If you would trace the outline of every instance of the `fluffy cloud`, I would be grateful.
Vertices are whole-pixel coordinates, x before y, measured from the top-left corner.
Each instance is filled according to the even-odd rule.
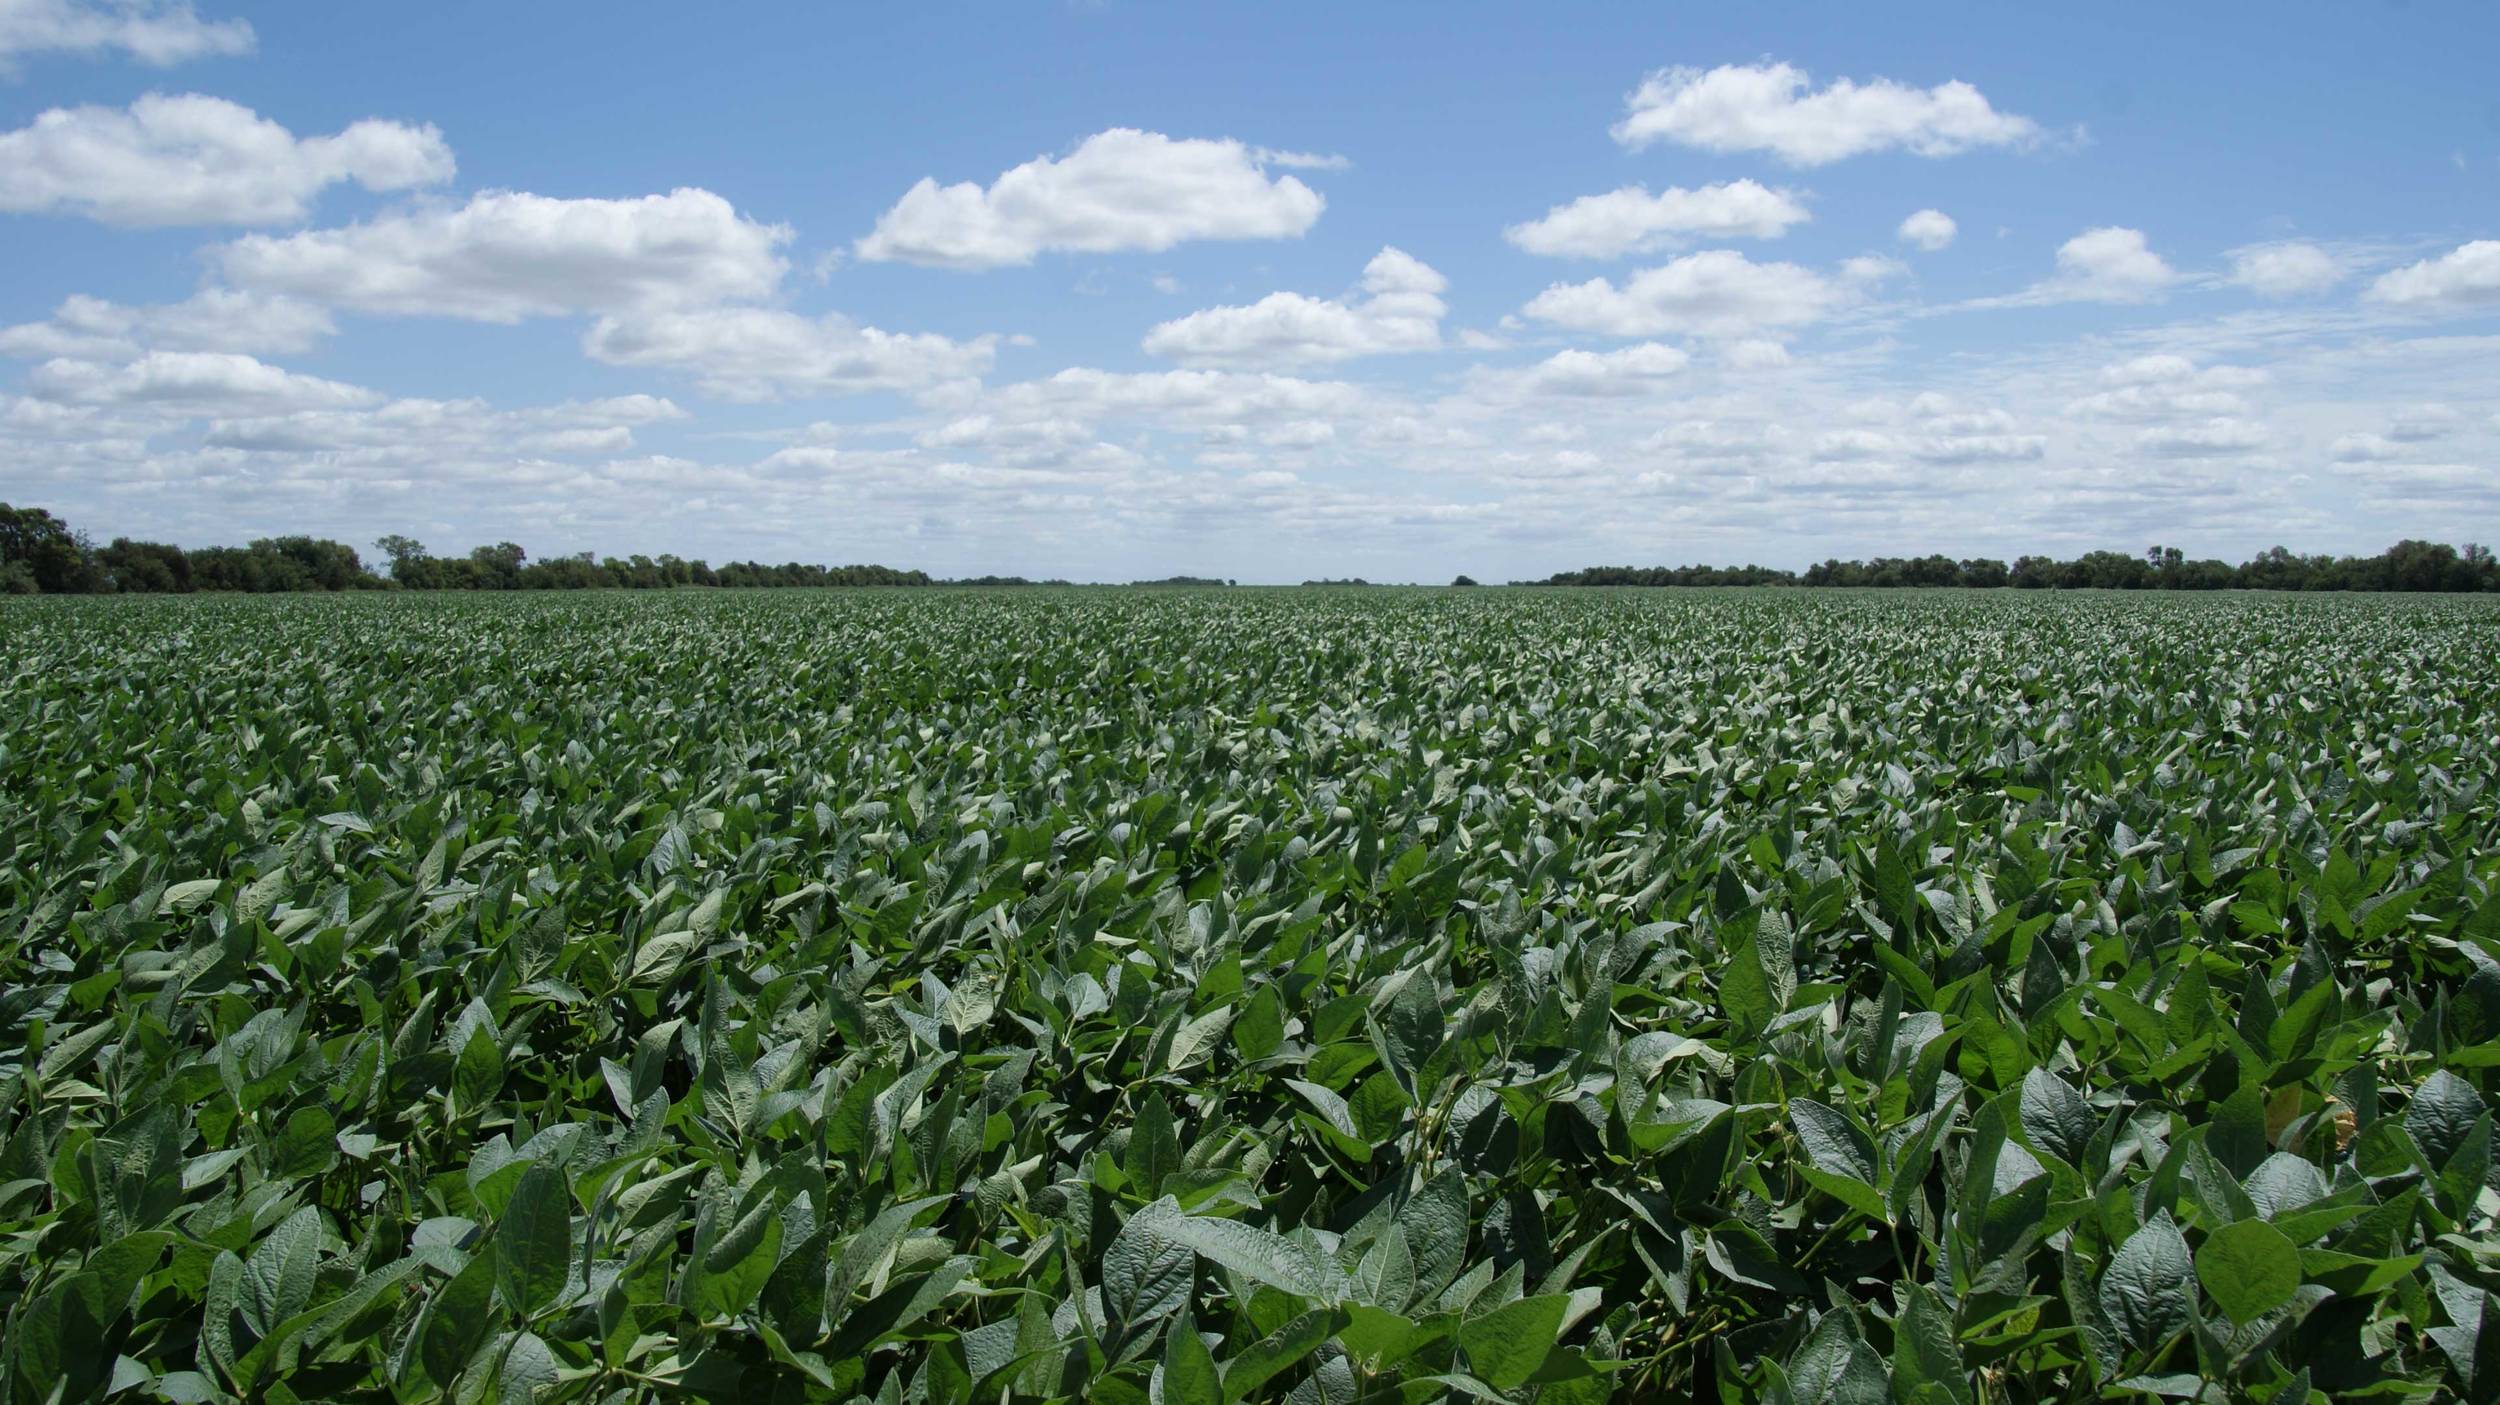
[[[2417,443],[2444,438],[2454,433],[2462,426],[2463,418],[2453,407],[2443,404],[2431,403],[2408,407],[2391,420],[2388,431],[2389,437],[2400,442]]]
[[[1929,208],[1917,211],[1903,220],[1895,233],[1899,241],[1929,252],[1941,250],[1951,244],[1959,230],[1956,222],[1941,211]]]
[[[1292,292],[1275,292],[1253,304],[1205,309],[1153,327],[1141,343],[1148,353],[1200,366],[1271,367],[1333,362],[1366,355],[1436,349],[1441,343],[1439,326],[1446,309],[1440,295],[1448,285],[1437,271],[1394,247],[1385,247],[1366,265],[1357,298],[1319,299]]]
[[[373,403],[381,397],[364,388],[288,371],[242,354],[156,351],[121,366],[62,358],[43,363],[28,374],[28,386],[36,397],[68,403],[193,413],[245,413],[347,407]]]
[[[2272,299],[2320,293],[2336,285],[2346,274],[2341,262],[2312,243],[2285,242],[2244,247],[2232,251],[2231,282]]]
[[[47,320],[0,329],[0,355],[29,359],[68,358],[93,361],[127,361],[150,349],[277,354],[302,352],[336,330],[327,310],[298,300],[209,288],[178,304],[131,306],[78,294],[66,299]]]
[[[2104,366],[2097,377],[2104,389],[2069,402],[2066,412],[2079,418],[2143,422],[2243,416],[2251,411],[2241,392],[2265,383],[2265,373],[2238,366],[2200,367],[2186,357],[2171,353],[2155,353]]]
[[[2237,456],[2257,449],[2268,443],[2268,432],[2260,425],[2228,417],[2216,417],[2197,423],[2146,429],[2137,436],[2136,445],[2143,452],[2160,457],[2203,458]]]
[[[2467,243],[2439,258],[2418,262],[2379,276],[2367,292],[2372,301],[2433,312],[2462,312],[2500,305],[2500,240],[2479,240]]]
[[[2020,294],[1980,301],[1982,306],[2011,306],[2083,301],[2109,303],[2132,303],[2156,300],[2179,279],[2176,271],[2149,247],[2146,237],[2139,229],[2100,226],[2068,239],[2057,251],[2055,275]]]
[[[0,5],[0,72],[7,72],[17,56],[42,52],[99,53],[116,50],[146,64],[166,66],[197,58],[249,53],[255,45],[252,27],[241,19],[202,21],[188,0],[8,0]]]
[[[1970,409],[1952,397],[1928,391],[1913,398],[1905,407],[1877,404],[1861,407],[1863,417],[1887,427],[1826,431],[1814,440],[1812,458],[1816,463],[1907,462],[1946,467],[2035,460],[2045,456],[2047,440],[2043,435],[2022,432],[2018,419],[2001,408]],[[1902,479],[1899,486],[1915,486],[1915,480]]]
[[[505,323],[536,315],[692,306],[756,298],[772,293],[786,268],[778,250],[792,231],[743,218],[725,199],[706,190],[687,188],[633,199],[560,199],[519,192],[483,192],[461,206],[390,214],[365,223],[280,237],[253,234],[212,252],[227,277],[238,285],[370,312],[446,316]]]
[[[2401,458],[2404,452],[2403,448],[2380,434],[2363,432],[2340,435],[2330,446],[2329,459],[2337,463],[2357,463],[2389,461]]]
[[[1373,408],[1373,396],[1361,387],[1338,381],[1320,381],[1282,375],[1203,370],[1124,373],[1081,367],[983,392],[979,409],[997,428],[1060,419],[1088,427],[1115,421],[1154,427],[1202,430],[1219,426],[1274,427],[1288,422],[1333,419],[1364,414]]]
[[[2074,298],[2103,301],[2136,301],[2156,296],[2177,279],[2175,271],[2149,247],[2143,232],[2119,226],[2092,229],[2067,241],[2057,252],[2058,281]]]
[[[1778,238],[1790,227],[1810,218],[1797,195],[1746,179],[1689,189],[1674,186],[1653,194],[1637,184],[1554,207],[1542,218],[1510,226],[1503,233],[1508,242],[1529,253],[1560,257],[1609,258],[1629,253],[1658,251],[1688,238]]]
[[[564,456],[619,452],[631,446],[634,428],[684,417],[684,411],[665,398],[635,395],[505,411],[476,399],[401,398],[363,408],[313,408],[278,414],[242,415],[213,419],[204,436],[211,447],[265,453],[380,454],[394,465],[411,466],[449,452],[491,454],[518,447],[529,453]]]
[[[595,359],[619,365],[667,368],[691,372],[705,392],[731,400],[756,401],[788,396],[914,389],[985,373],[993,360],[995,337],[960,343],[939,335],[893,333],[857,324],[835,313],[813,319],[771,308],[731,307],[647,312],[600,318],[584,336],[584,350]]]
[[[456,168],[450,149],[436,128],[374,119],[357,122],[334,135],[298,138],[283,126],[229,100],[207,96],[150,94],[121,109],[96,106],[47,109],[26,127],[0,134],[0,210],[23,213],[70,213],[117,225],[270,224],[302,219],[315,195],[329,185],[351,181],[375,192],[400,190],[448,181]]]
[[[1611,129],[1617,142],[1635,149],[1664,141],[1715,152],[1766,151],[1793,165],[1815,166],[1870,152],[1898,149],[1939,158],[1982,147],[2027,145],[2037,140],[2041,130],[2031,119],[1997,111],[1976,88],[1958,80],[1923,89],[1880,78],[1861,85],[1843,77],[1821,90],[1809,91],[1809,74],[1787,62],[1702,69],[1679,67],[1653,72],[1627,99],[1627,115]]]
[[[1792,357],[1787,347],[1779,341],[1767,338],[1751,338],[1728,343],[1720,348],[1719,360],[1732,370],[1745,371],[1770,369],[1790,365]]]
[[[914,185],[853,248],[858,257],[973,270],[1030,263],[1042,252],[1162,251],[1187,240],[1297,238],[1317,222],[1324,199],[1294,176],[1270,176],[1267,165],[1317,165],[1315,158],[1280,158],[1232,140],[1178,139],[1152,132],[1117,127],[1091,136],[1064,157],[1039,157],[1003,173],[985,189],[974,181],[942,186],[929,177]]]
[[[1569,396],[1619,396],[1649,393],[1672,381],[1690,362],[1689,354],[1678,348],[1654,342],[1643,342],[1600,354],[1578,349],[1565,350],[1532,367],[1519,378],[1520,386],[1531,394]]]
[[[1817,321],[1847,299],[1847,292],[1809,269],[1790,263],[1756,263],[1733,251],[1711,249],[1632,274],[1620,287],[1604,277],[1577,284],[1553,284],[1524,307],[1525,316],[1577,330],[1626,337],[1684,334],[1717,337],[1742,337],[1762,330]]]

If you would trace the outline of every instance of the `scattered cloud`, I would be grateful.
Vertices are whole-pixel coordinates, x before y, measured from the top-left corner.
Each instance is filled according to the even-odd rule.
[[[1939,251],[1953,243],[1959,228],[1951,217],[1936,209],[1926,208],[1915,212],[1902,221],[1896,232],[1897,240],[1928,252]]]
[[[2461,313],[2500,305],[2500,240],[2477,240],[2462,245],[2445,255],[2393,270],[2379,276],[2368,289],[2367,297],[2382,304],[2431,312]]]
[[[2152,353],[2102,367],[2097,379],[2103,388],[2068,403],[2067,414],[2087,419],[2140,422],[2243,416],[2252,413],[2243,393],[2265,383],[2264,373],[2239,366],[2200,367],[2187,357],[2172,353]]]
[[[1575,330],[1629,338],[1676,334],[1716,337],[1748,337],[1769,329],[1800,325],[1821,319],[1848,299],[1846,291],[1812,270],[1790,263],[1756,263],[1733,251],[1710,249],[1632,274],[1620,286],[1605,278],[1548,287],[1521,310],[1526,317]]]
[[[2056,253],[2056,271],[2052,276],[2017,293],[1975,299],[1958,306],[1965,308],[2007,308],[2078,302],[2122,304],[2158,301],[2182,276],[2152,248],[2142,230],[2112,226],[2089,229],[2064,242]]]
[[[599,318],[583,337],[584,351],[594,359],[617,365],[671,369],[690,373],[704,392],[727,400],[748,401],[884,390],[913,390],[986,373],[992,363],[997,337],[960,342],[932,334],[891,333],[833,314],[813,319],[785,311],[751,306],[647,311]]]
[[[1690,239],[1776,238],[1810,217],[1801,199],[1793,192],[1745,179],[1691,189],[1671,187],[1653,194],[1637,184],[1555,206],[1542,218],[1509,226],[1503,235],[1510,244],[1534,255],[1601,259],[1664,250]]]
[[[115,51],[145,64],[162,67],[200,58],[249,54],[256,38],[250,24],[242,19],[202,20],[188,0],[7,0],[0,4],[0,74],[6,74],[22,56],[53,52],[91,55]]]
[[[2121,227],[2101,227],[2079,234],[2060,247],[2057,256],[2058,273],[2049,286],[2067,299],[2112,302],[2135,302],[2157,297],[2179,277],[2167,262],[2151,250],[2142,231]]]
[[[1644,342],[1601,353],[1577,349],[1564,350],[1516,375],[1514,384],[1527,394],[1554,396],[1622,396],[1652,393],[1673,382],[1690,364],[1690,354],[1676,347],[1655,342]]]
[[[1817,166],[1863,154],[1896,149],[1927,157],[1943,157],[1985,147],[2024,147],[2039,141],[2042,131],[2032,119],[1998,111],[1973,85],[1956,80],[1925,89],[1882,78],[1861,84],[1844,77],[1813,91],[1806,71],[1785,62],[1710,68],[1675,67],[1651,73],[1627,99],[1627,114],[1611,130],[1616,141],[1635,150],[1662,141],[1719,153],[1767,152],[1795,166]]]
[[[48,319],[0,329],[0,355],[31,360],[62,358],[93,361],[128,361],[151,349],[236,352],[250,354],[291,354],[305,351],[336,331],[330,314],[324,308],[294,299],[212,288],[176,304],[129,306],[79,294],[64,300]]]
[[[2316,294],[2332,288],[2346,277],[2346,270],[2340,261],[2319,246],[2302,242],[2285,242],[2248,246],[2231,251],[2231,282],[2268,298],[2287,298]]]
[[[1322,299],[1291,292],[1275,292],[1250,305],[1209,308],[1156,326],[1143,338],[1143,348],[1150,354],[1197,365],[1256,368],[1332,362],[1369,355],[1439,348],[1447,280],[1427,265],[1394,247],[1384,247],[1367,265],[1357,291],[1341,299]]]
[[[751,221],[710,191],[688,188],[631,199],[561,199],[519,192],[485,191],[460,206],[397,212],[355,225],[282,236],[252,235],[211,251],[212,259],[234,285],[366,312],[510,322],[533,316],[692,306],[761,298],[772,293],[787,267],[778,250],[792,236],[788,227]]]
[[[1186,241],[1293,238],[1312,228],[1326,203],[1318,193],[1291,175],[1271,176],[1266,167],[1326,168],[1326,159],[1262,151],[1233,140],[1179,139],[1148,131],[1115,127],[1087,138],[1063,157],[1038,157],[1003,173],[986,188],[972,182],[941,186],[931,177],[916,183],[853,248],[859,258],[974,270],[1028,264],[1044,252],[1164,251]]]
[[[2450,405],[2432,403],[2406,407],[2391,421],[2388,430],[2389,437],[2400,442],[2417,443],[2445,438],[2459,430],[2464,422],[2464,417]]]
[[[155,351],[122,366],[64,358],[47,361],[30,372],[27,385],[35,397],[74,404],[169,409],[214,413],[330,408],[368,404],[382,397],[364,388],[288,371],[243,354]]]
[[[2205,458],[2245,454],[2267,444],[2269,435],[2262,425],[2229,417],[2214,417],[2198,423],[2149,428],[2140,432],[2135,443],[2142,452],[2160,457]]]
[[[2405,452],[2402,447],[2381,434],[2362,432],[2340,435],[2329,448],[2329,459],[2337,463],[2382,462],[2401,458]]]
[[[1772,369],[1792,364],[1793,358],[1788,348],[1777,340],[1766,338],[1751,338],[1725,344],[1718,350],[1721,363],[1733,370],[1744,371]]]
[[[376,119],[358,121],[333,135],[301,138],[238,103],[210,96],[150,94],[123,109],[98,106],[49,109],[22,128],[0,134],[0,212],[77,214],[110,224],[132,226],[286,223],[304,218],[315,195],[328,186],[351,181],[371,191],[395,191],[445,183],[456,171],[452,153],[437,128]]]

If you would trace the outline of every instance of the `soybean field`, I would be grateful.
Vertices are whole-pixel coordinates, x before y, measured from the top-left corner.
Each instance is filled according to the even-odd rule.
[[[1006,1402],[1908,1402],[2471,1400],[2500,1399],[2500,793],[2500,602],[2462,598],[1946,592],[1035,589],[0,601],[0,1375],[7,1400]]]

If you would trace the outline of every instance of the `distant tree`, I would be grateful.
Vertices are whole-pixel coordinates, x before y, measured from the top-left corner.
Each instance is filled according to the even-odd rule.
[[[518,545],[507,541],[490,546],[480,546],[472,549],[469,560],[476,569],[481,587],[495,589],[513,589],[520,585],[519,574],[526,559],[526,552]]]
[[[187,554],[180,546],[118,538],[97,554],[100,565],[110,577],[117,592],[184,593],[194,589],[191,564]]]
[[[1989,558],[1972,558],[1959,564],[1960,584],[1975,588],[2000,588],[2009,585],[2011,577],[2005,562]]]
[[[404,584],[414,584],[422,572],[423,563],[427,562],[427,553],[423,544],[412,537],[402,534],[386,534],[373,544],[389,561],[392,578]]]
[[[44,508],[14,508],[0,502],[0,563],[20,567],[41,593],[94,593],[112,588],[109,578],[98,564],[87,541]]]
[[[1453,587],[1476,587],[1479,583],[1469,575],[1459,574],[1452,583]]]

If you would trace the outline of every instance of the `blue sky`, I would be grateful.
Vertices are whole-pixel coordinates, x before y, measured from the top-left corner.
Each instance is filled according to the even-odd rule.
[[[405,531],[444,551],[508,537],[531,549],[896,563],[946,574],[1513,577],[1595,562],[1807,562],[1829,554],[2066,552],[2164,542],[2235,560],[2266,545],[2371,552],[2402,536],[2500,538],[2500,18],[2482,4],[1977,7],[1699,6],[367,6],[0,0],[0,499],[47,506],[96,533],[204,543],[307,530],[358,543]]]

